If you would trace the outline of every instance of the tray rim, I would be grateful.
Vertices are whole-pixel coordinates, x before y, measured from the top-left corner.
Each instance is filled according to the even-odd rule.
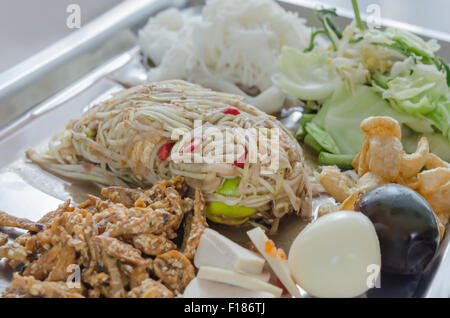
[[[133,25],[138,20],[144,19],[158,11],[170,7],[186,7],[202,5],[206,1],[200,0],[167,0],[163,1],[155,0],[131,0],[119,4],[81,29],[73,33],[14,67],[0,74],[0,100],[4,97],[12,94],[22,87],[30,85],[36,80],[82,52],[91,49],[98,41]],[[0,127],[0,142],[5,138],[25,126],[30,120],[51,110],[77,95],[97,80],[122,67],[139,51],[139,47],[135,47],[100,65],[95,69],[87,73],[60,91],[34,106],[4,127]],[[447,225],[447,233],[442,243],[445,244],[436,256],[434,261],[439,261],[439,265],[427,269],[416,290],[421,292],[415,297],[442,297],[442,291],[435,289],[433,282],[438,276],[442,276],[442,263],[450,264],[450,229]],[[426,37],[432,37],[450,44],[450,35],[443,33],[390,20],[384,19],[382,25],[404,29]],[[318,5],[305,0],[278,0],[281,5],[295,6],[298,10],[302,8],[313,9]],[[338,15],[348,19],[354,14],[348,10],[337,8]],[[62,47],[69,45],[73,50],[57,51]],[[450,298],[450,282],[445,287]],[[43,62],[35,63],[42,58]],[[35,67],[29,68],[34,63]]]

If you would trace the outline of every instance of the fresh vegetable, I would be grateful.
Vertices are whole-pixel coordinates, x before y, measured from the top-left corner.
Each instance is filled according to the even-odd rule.
[[[240,113],[241,112],[237,109],[232,107],[229,107],[225,109],[224,108],[223,113],[226,114],[235,115],[239,115]]]
[[[244,146],[244,154],[241,155],[234,163],[235,166],[239,168],[244,169],[246,159],[247,159],[248,150],[246,146]]]
[[[318,160],[318,164],[324,166],[335,165],[341,168],[345,168],[349,169],[352,168],[352,162],[355,156],[351,155],[345,155],[333,154],[323,151],[319,154]]]
[[[311,122],[306,124],[306,131],[309,135],[313,137],[316,142],[325,150],[331,153],[335,154],[339,153],[339,149],[334,140],[332,136],[331,136],[317,125],[313,122]]]
[[[241,180],[240,176],[235,178],[229,179],[225,179],[225,180],[221,188],[216,191],[216,193],[217,193],[224,196],[239,197],[240,195],[238,192],[238,186]]]
[[[306,111],[317,113],[311,123],[317,125],[311,132],[306,128],[312,124],[301,124],[296,137],[301,138],[319,152],[324,151],[331,154],[356,155],[362,140],[362,134],[359,128],[361,121],[370,116],[391,116],[401,123],[405,138],[402,141],[407,152],[415,151],[408,145],[415,144],[420,136],[429,136],[431,150],[445,160],[450,161],[450,68],[442,59],[435,55],[440,47],[435,40],[426,41],[408,32],[390,28],[382,30],[365,29],[359,14],[357,0],[352,0],[356,19],[342,31],[336,30],[334,24],[330,23],[333,10],[319,11],[313,14],[313,20],[317,14],[325,29],[314,31],[310,47],[304,51],[287,47],[283,48],[279,61],[281,74],[274,78],[278,86],[286,93],[305,102]],[[323,35],[327,36],[332,45],[325,46],[313,41]],[[326,141],[334,140],[337,147],[331,147]],[[312,103],[315,108],[309,108]]]
[[[355,205],[355,209],[365,214],[374,223],[380,242],[382,261],[382,270],[389,272],[401,274],[421,274],[434,255],[439,245],[440,237],[438,222],[433,210],[424,198],[416,192],[404,186],[396,184],[386,184],[378,187],[366,193]]]
[[[206,216],[211,220],[215,222],[230,225],[238,225],[244,223],[249,219],[247,218],[258,211],[255,209],[237,205],[230,206],[222,202],[210,202],[206,207]]]
[[[328,38],[332,44],[334,50],[338,49],[334,40],[336,38],[341,39],[342,35],[338,28],[334,24],[330,18],[330,16],[337,16],[335,8],[331,8],[329,9],[321,9],[313,12],[313,16],[311,26],[311,34],[309,46],[305,50],[305,52],[309,52],[314,49],[315,43],[315,39],[319,34],[323,34],[328,37]],[[315,30],[315,25],[316,17],[317,17],[323,29]]]
[[[169,156],[171,152],[171,150],[175,144],[175,142],[171,142],[171,141],[164,144],[159,148],[158,153],[158,158],[162,161],[166,161]]]
[[[321,152],[323,148],[322,147],[312,136],[308,134],[308,135],[305,136],[304,141],[305,144],[314,150],[319,153]]]
[[[281,74],[277,80],[277,85],[286,93],[294,97],[306,100],[321,100],[331,96],[339,82],[337,74],[326,64],[327,56],[321,55],[314,53],[304,53],[292,47],[284,47],[279,60],[279,66]]]
[[[374,90],[367,86],[361,85],[356,86],[353,90],[353,94],[350,96],[344,85],[341,85],[334,93],[324,104],[312,122],[329,134],[336,144],[340,154],[349,154],[354,155],[358,152],[363,138],[363,134],[360,128],[361,123],[366,117],[383,115],[392,117],[397,119],[405,117],[400,113],[390,107],[388,103],[379,96]]]
[[[222,202],[212,202],[207,205],[206,210],[206,214],[209,219],[214,222],[223,224],[232,225],[239,225],[246,222],[249,216],[257,212],[257,209],[249,208],[244,206],[236,205],[231,206],[226,204]],[[225,180],[221,188],[216,191],[216,193],[224,196],[233,197],[239,197],[238,187],[241,180],[240,176],[235,178]]]

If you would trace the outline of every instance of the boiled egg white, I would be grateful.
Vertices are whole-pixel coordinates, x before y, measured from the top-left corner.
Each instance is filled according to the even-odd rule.
[[[298,285],[311,295],[317,297],[355,297],[361,295],[374,285],[377,279],[381,265],[381,258],[379,242],[375,229],[371,221],[362,213],[351,211],[338,211],[321,217],[303,229],[298,235],[291,246],[288,259],[289,268]]]

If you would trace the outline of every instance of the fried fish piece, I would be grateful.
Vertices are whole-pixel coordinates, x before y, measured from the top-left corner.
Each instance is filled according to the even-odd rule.
[[[152,259],[145,259],[145,265],[134,266],[127,264],[122,263],[119,266],[122,272],[126,275],[126,279],[128,282],[129,288],[132,289],[141,285],[146,279],[150,278],[150,274],[153,270],[153,263]]]
[[[142,282],[140,286],[134,288],[128,293],[128,297],[133,298],[173,298],[174,294],[169,289],[159,282],[158,282],[150,278]]]
[[[149,234],[141,234],[133,236],[132,241],[134,246],[147,255],[155,256],[166,253],[168,251],[177,249],[177,245],[166,237],[164,234],[159,235]]]
[[[188,259],[193,260],[196,251],[201,237],[203,233],[208,226],[206,219],[205,208],[205,201],[201,192],[198,188],[195,190],[194,211],[193,216],[186,221],[185,234],[181,250]]]
[[[92,241],[99,244],[107,254],[115,258],[138,265],[144,265],[145,261],[142,257],[140,251],[129,244],[119,240],[115,238],[109,237],[102,235],[92,237]]]
[[[55,266],[51,270],[47,278],[48,281],[65,281],[70,274],[69,270],[69,266],[76,263],[76,253],[75,249],[69,246],[64,246],[59,254]]]
[[[195,268],[187,257],[178,251],[173,250],[161,255],[158,255],[154,261],[154,271],[157,277],[159,277],[163,283],[166,286],[177,295],[182,294],[184,290],[189,283],[195,276]]]
[[[144,190],[140,188],[134,189],[126,188],[118,186],[114,186],[110,187],[101,189],[101,195],[106,198],[112,202],[116,203],[120,203],[124,205],[128,208],[134,207],[136,202],[141,196],[145,197]]]
[[[165,194],[166,188],[172,188],[181,195],[184,195],[187,190],[187,187],[182,176],[178,176],[170,180],[157,182],[152,188],[145,190],[141,188],[131,189],[118,186],[114,186],[102,189],[101,194],[110,201],[116,203],[120,203],[129,208],[136,206],[136,201],[141,201],[146,204],[144,207],[152,203],[166,200]]]
[[[70,199],[66,201],[63,204],[59,205],[57,209],[53,211],[49,212],[42,217],[38,222],[40,224],[46,225],[47,224],[53,220],[56,216],[60,215],[68,210],[70,206],[71,201]]]
[[[125,297],[126,292],[125,291],[124,285],[122,281],[121,273],[117,264],[117,260],[110,256],[104,251],[102,251],[102,258],[104,266],[108,272],[109,278],[109,290],[103,289],[103,293],[108,297],[115,298],[120,298]]]
[[[5,212],[1,211],[0,212],[0,226],[13,227],[31,231],[34,232],[38,232],[44,229],[43,225],[24,218],[18,218],[10,215]]]
[[[24,264],[23,274],[16,274],[12,291],[7,293],[9,297],[173,297],[175,292],[179,295],[188,283],[195,275],[195,269],[187,257],[177,250],[177,245],[170,240],[175,238],[187,211],[191,212],[195,204],[195,212],[189,214],[194,221],[189,231],[192,239],[184,245],[187,255],[194,255],[198,238],[206,224],[204,213],[204,201],[198,192],[195,202],[188,198],[183,198],[177,190],[185,191],[183,177],[168,181],[161,182],[150,189],[142,192],[138,200],[145,199],[144,203],[136,202],[130,207],[126,207],[124,203],[106,201],[90,195],[87,201],[78,206],[70,207],[70,200],[59,206],[57,210],[47,213],[39,222],[44,226],[40,232],[28,232],[18,237],[12,242],[0,247],[0,258],[6,257],[8,264],[15,268],[20,264]],[[66,281],[73,271],[68,271],[71,265],[76,265],[80,269],[81,287],[72,288]],[[142,256],[142,252],[156,257],[156,261]],[[156,282],[151,277],[160,275],[161,281]],[[123,201],[130,197],[116,199]]]
[[[14,241],[12,242],[2,246],[0,246],[0,259],[5,258],[7,258],[11,267],[14,268],[18,265],[21,264],[28,264],[29,262],[27,258],[29,254],[29,251],[23,246]]]
[[[4,233],[0,233],[0,246],[5,245],[8,241],[8,235]]]
[[[161,209],[154,210],[149,208],[139,217],[129,217],[124,220],[109,224],[105,232],[105,235],[112,237],[131,235],[146,233],[151,234],[151,233],[160,234],[170,230],[173,231],[169,223],[170,214],[166,211]]]
[[[33,262],[24,270],[23,274],[26,276],[32,276],[38,280],[45,280],[49,274],[55,266],[58,261],[60,254],[63,249],[61,245],[54,245],[52,248],[44,252],[37,260]]]
[[[31,276],[22,276],[17,273],[13,273],[13,280],[11,284],[12,288],[20,292],[33,296],[49,298],[85,298],[81,293],[82,289],[80,288],[70,288],[67,283],[63,282],[52,282],[42,281],[38,280]]]
[[[165,199],[166,189],[168,188],[172,188],[179,193],[180,197],[186,194],[188,188],[182,176],[177,176],[169,180],[163,180],[156,183],[153,187],[146,191],[146,195],[153,201],[159,201]]]

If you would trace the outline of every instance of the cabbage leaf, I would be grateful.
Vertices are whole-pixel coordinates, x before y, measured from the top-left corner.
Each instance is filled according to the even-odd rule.
[[[286,93],[294,97],[304,100],[322,100],[331,96],[339,83],[340,79],[336,73],[332,71],[331,67],[326,64],[328,57],[324,54],[318,54],[313,52],[305,53],[291,47],[283,47],[281,55],[279,59],[279,66],[281,74],[275,80],[278,86]]]

